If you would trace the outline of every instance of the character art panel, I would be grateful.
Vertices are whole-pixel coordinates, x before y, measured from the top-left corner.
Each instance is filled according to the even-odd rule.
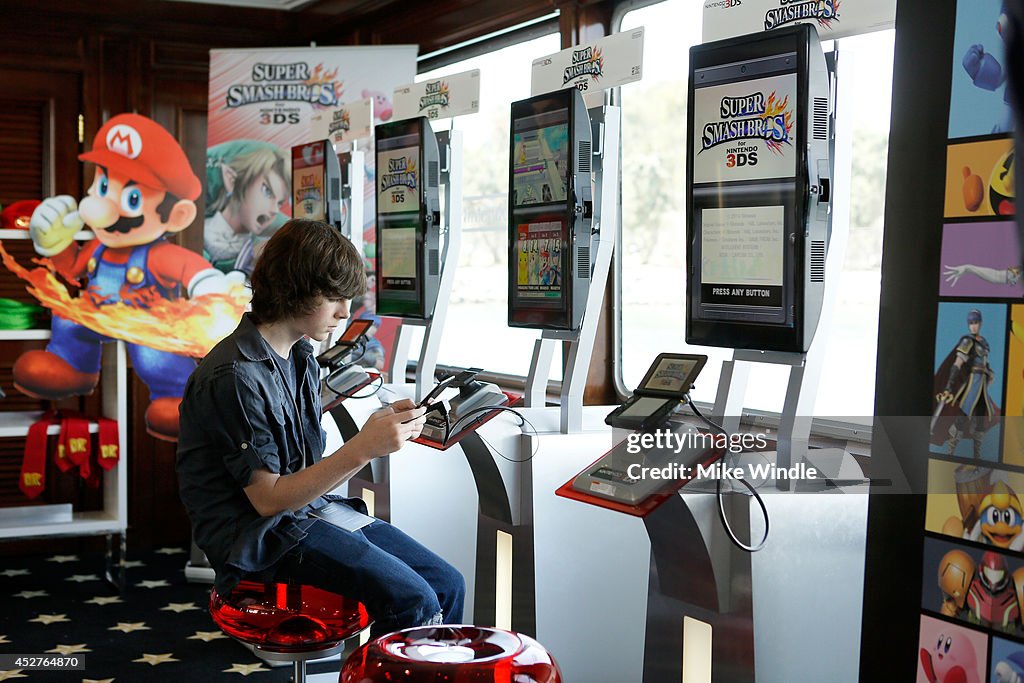
[[[929,491],[926,515],[926,529],[931,532],[945,534],[956,539],[965,539],[1003,550],[1021,551],[1024,547],[1024,526],[1022,522],[1022,505],[1019,492],[1024,491],[1024,473],[1012,472],[968,464],[960,464],[932,459],[929,463]]]
[[[949,618],[968,626],[1020,638],[1024,633],[1022,626],[1022,601],[1024,594],[1024,562],[1019,553],[984,549],[926,537],[922,570],[922,608]]]
[[[921,617],[917,675],[916,679],[917,683],[944,683],[948,681],[959,681],[963,683],[979,683],[983,682],[988,650],[987,637],[982,633],[927,616]]]
[[[939,285],[939,296],[998,298],[1020,300],[1024,297],[1024,267],[1018,255],[1020,251],[1016,224],[1011,221],[994,221],[979,223],[958,223],[945,225],[943,231]]]
[[[1012,137],[949,145],[947,151],[945,206],[945,218],[959,217],[1013,216],[1015,211],[1014,168],[1014,154]]]
[[[956,25],[953,49],[949,134],[951,138],[1013,132],[1012,114],[1008,100],[1005,49],[1005,0],[972,0],[957,2]]]
[[[997,461],[1000,450],[1000,422],[1004,380],[1007,307],[1001,304],[943,302],[939,304],[936,337],[931,428],[931,451],[980,460]]]
[[[1024,680],[1024,644],[1014,642],[1000,638],[993,638],[991,642],[990,676],[989,683],[1019,683]]]

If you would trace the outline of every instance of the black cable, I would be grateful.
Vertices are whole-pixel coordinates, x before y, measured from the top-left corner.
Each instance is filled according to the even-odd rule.
[[[510,412],[518,416],[521,420],[519,426],[523,426],[525,419],[519,412],[507,406],[502,405],[498,406],[482,406],[472,409],[455,421],[451,427],[451,434],[457,433],[457,428],[470,416],[480,413],[485,413],[493,410]]]
[[[717,504],[720,519],[727,534],[735,545],[744,551],[752,553],[761,550],[765,545],[768,538],[770,527],[770,519],[765,503],[754,487],[743,477],[739,477],[738,481],[749,490],[751,495],[756,499],[761,509],[765,525],[764,533],[760,542],[753,546],[746,545],[735,534],[728,521],[724,505],[724,493],[722,489],[722,478],[718,477],[716,487]],[[727,438],[727,445],[731,440],[731,435],[720,425],[707,418],[696,406],[687,393],[684,399],[696,416],[713,428],[717,430]]]
[[[492,411],[508,412],[520,418],[519,427],[528,425],[535,436],[539,436],[539,433],[533,424],[518,411],[511,407],[503,406],[482,406],[471,410],[457,420],[454,425],[450,425],[443,442],[441,446],[446,446],[449,438],[456,433],[455,428],[469,417],[478,413],[484,413]],[[534,448],[529,457],[521,460],[517,460],[509,458],[493,447],[483,436],[478,433],[480,437],[496,455],[510,462],[517,463],[527,462],[535,456],[538,448]],[[446,412],[446,421],[448,420],[448,416]]]
[[[689,394],[684,397],[683,402],[687,404],[696,415],[707,424],[713,427],[726,437],[728,444],[731,436],[721,425],[712,421],[700,412],[690,399]],[[767,458],[759,452],[758,455],[766,464],[770,464]],[[730,492],[740,492],[734,487],[730,486]],[[759,488],[765,484],[766,480],[753,488]],[[707,492],[707,489],[697,489]],[[746,488],[750,488],[749,483]]]
[[[518,464],[528,462],[534,458],[539,449],[539,438],[535,439],[535,444],[529,457],[519,460],[513,459],[506,456],[495,447],[478,431],[477,435],[488,447],[496,455],[509,462]],[[532,424],[526,421],[535,437],[539,437],[539,433]]]
[[[340,368],[343,369],[358,363],[365,355],[368,348],[368,344],[365,338],[361,336],[355,343],[352,348],[353,349],[359,348],[359,355],[353,359],[341,365]],[[352,349],[342,357],[347,357],[353,353]]]
[[[518,464],[527,462],[533,459],[539,450],[539,433],[535,426],[520,413],[508,407],[502,406],[500,408],[513,414],[519,417],[521,421],[519,426],[528,425],[534,437],[536,437],[534,446],[529,457],[519,460],[513,459],[506,456],[495,447],[478,431],[476,432],[478,436],[494,454],[509,462]]]
[[[383,375],[378,373],[378,376],[368,384],[363,385],[351,391],[351,393],[345,394],[339,393],[339,395],[345,399],[356,399],[356,400],[368,398],[375,396],[381,389],[383,385]],[[369,393],[361,395],[356,395],[356,392],[360,391],[374,382],[378,382],[375,388]]]

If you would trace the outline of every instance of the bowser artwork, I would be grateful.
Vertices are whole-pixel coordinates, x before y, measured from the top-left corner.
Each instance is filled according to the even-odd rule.
[[[31,350],[18,357],[13,369],[15,388],[30,396],[51,401],[90,393],[99,381],[102,345],[117,338],[125,340],[134,370],[150,390],[150,402],[144,414],[148,432],[157,438],[174,442],[178,434],[178,408],[187,379],[197,364],[193,357],[201,354],[168,351],[185,333],[159,330],[174,314],[147,322],[146,316],[183,298],[194,300],[226,293],[231,284],[225,275],[196,253],[167,241],[167,236],[185,230],[196,217],[201,185],[177,140],[157,123],[137,114],[122,114],[109,119],[96,134],[91,150],[78,157],[95,165],[95,174],[86,196],[78,203],[68,195],[47,198],[33,213],[28,229],[35,249],[60,276],[81,286],[80,295],[63,308],[41,301],[53,310],[51,338],[45,350]],[[142,315],[126,326],[126,333],[104,322],[105,315],[117,311]],[[86,242],[76,241],[76,233],[87,228],[96,236]]]

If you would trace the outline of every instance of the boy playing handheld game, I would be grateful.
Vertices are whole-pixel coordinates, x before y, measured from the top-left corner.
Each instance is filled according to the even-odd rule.
[[[297,581],[361,601],[375,621],[373,635],[418,625],[461,622],[465,588],[462,575],[445,561],[385,521],[362,518],[365,526],[333,524],[313,514],[332,500],[357,519],[367,509],[359,498],[342,499],[327,495],[373,459],[394,452],[421,433],[425,410],[404,399],[373,414],[358,434],[329,457],[321,458],[327,436],[320,426],[321,410],[318,368],[309,339],[323,342],[349,315],[350,300],[364,292],[366,284],[362,260],[350,242],[324,222],[294,218],[269,240],[252,272],[252,313],[244,316],[237,329],[210,352],[190,378],[181,407],[181,431],[177,454],[180,494],[192,522],[195,540],[216,570],[215,590],[225,596],[241,578],[267,582]]]

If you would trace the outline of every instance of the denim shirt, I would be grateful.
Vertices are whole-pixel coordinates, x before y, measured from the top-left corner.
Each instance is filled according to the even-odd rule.
[[[289,474],[320,461],[327,437],[320,425],[319,371],[310,342],[301,339],[293,348],[293,361],[299,370],[297,396],[293,399],[271,356],[274,352],[246,313],[234,332],[215,346],[189,378],[180,408],[180,433],[177,450],[177,468],[181,499],[191,520],[196,544],[205,552],[217,574],[216,589],[226,595],[244,574],[254,574],[272,567],[306,535],[299,523],[310,505],[297,512],[286,511],[270,517],[261,517],[244,492],[254,471],[264,468],[275,474]]]

